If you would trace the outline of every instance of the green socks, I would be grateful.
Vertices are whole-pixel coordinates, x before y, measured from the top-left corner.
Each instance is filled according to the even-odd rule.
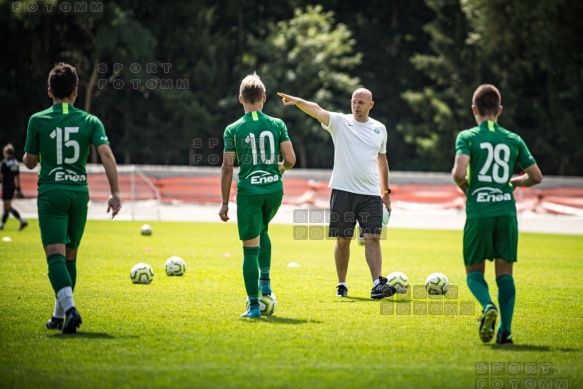
[[[47,257],[48,267],[49,271],[48,273],[51,284],[55,292],[56,293],[65,287],[72,287],[71,277],[67,268],[66,262],[64,256],[59,254],[52,254]]]
[[[515,302],[516,292],[514,281],[512,275],[505,274],[495,278],[498,286],[498,293],[499,309],[501,318],[498,330],[500,332],[506,331],[511,332],[511,326]]]
[[[77,271],[76,270],[76,259],[72,260],[66,260],[66,266],[71,279],[72,286],[72,290],[74,290],[76,282]]]
[[[260,234],[260,248],[258,260],[260,271],[260,280],[269,280],[270,278],[271,249],[271,242],[269,236],[266,231],[265,231]]]
[[[486,305],[493,303],[489,293],[489,289],[484,277],[484,274],[478,271],[472,271],[467,276],[467,283],[470,290],[485,310]]]
[[[258,298],[258,294],[259,266],[258,259],[260,251],[260,247],[243,247],[244,256],[243,263],[243,275],[245,287],[247,294],[250,298]]]

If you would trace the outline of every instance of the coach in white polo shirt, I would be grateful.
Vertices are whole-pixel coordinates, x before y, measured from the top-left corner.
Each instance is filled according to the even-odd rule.
[[[334,254],[338,278],[336,297],[347,297],[348,291],[346,279],[350,253],[350,246],[357,220],[361,228],[365,242],[365,256],[371,272],[373,283],[371,298],[378,299],[391,296],[396,292],[395,288],[387,285],[387,279],[381,276],[382,268],[382,257],[380,245],[380,235],[382,228],[382,206],[391,211],[388,162],[386,156],[387,131],[383,124],[369,117],[369,113],[373,106],[372,94],[368,89],[360,88],[353,92],[351,103],[353,114],[347,115],[324,110],[318,104],[278,92],[284,105],[295,105],[303,111],[321,122],[323,127],[331,134],[335,146],[334,165],[329,185],[332,190],[330,205],[330,223],[329,236],[337,238]]]

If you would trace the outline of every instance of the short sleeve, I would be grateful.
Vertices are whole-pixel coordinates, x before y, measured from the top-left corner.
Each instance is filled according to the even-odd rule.
[[[465,155],[470,155],[470,147],[467,136],[465,131],[461,131],[458,135],[456,139],[456,155],[464,154]]]
[[[230,127],[225,128],[224,137],[224,152],[236,152],[236,148],[235,139],[234,129]]]
[[[517,146],[518,150],[517,160],[516,161],[519,166],[523,170],[536,163],[536,161],[530,152],[524,141],[518,136],[518,142]]]
[[[288,130],[284,122],[280,120],[280,142],[290,141],[290,136],[289,138]]]
[[[321,124],[322,128],[323,128],[332,134],[335,133],[337,127],[340,120],[342,120],[343,116],[342,114],[334,112],[329,112],[330,116],[330,121],[328,126],[327,126],[322,123]]]
[[[95,116],[91,116],[89,120],[90,120],[94,127],[91,142],[96,148],[104,144],[110,145],[104,127],[101,121]]]
[[[19,162],[15,157],[13,160],[14,163],[12,167],[14,176],[18,176],[19,174],[20,169]]]
[[[386,148],[387,148],[388,136],[387,132],[386,127],[383,126],[384,136],[383,135],[383,140],[380,147],[379,153],[381,154],[385,154],[387,153]]]
[[[24,151],[30,154],[37,155],[39,154],[39,139],[35,124],[35,119],[33,115],[29,120],[27,131],[27,136]]]

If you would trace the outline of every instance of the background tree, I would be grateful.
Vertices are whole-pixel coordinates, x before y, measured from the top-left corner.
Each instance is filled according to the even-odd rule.
[[[345,24],[335,24],[333,11],[324,12],[322,6],[308,6],[304,9],[297,8],[292,19],[269,25],[270,32],[265,42],[253,40],[251,45],[255,50],[257,61],[261,62],[259,75],[265,79],[267,87],[276,88],[269,96],[274,100],[266,111],[285,120],[293,138],[300,167],[330,167],[332,148],[323,148],[321,144],[325,138],[329,141],[329,136],[322,128],[319,122],[296,109],[282,106],[275,92],[282,91],[316,102],[326,110],[349,110],[352,91],[359,85],[359,78],[349,76],[348,72],[361,62],[361,55],[354,52],[355,40]]]
[[[388,156],[392,169],[450,171],[456,133],[475,124],[469,108],[472,90],[481,83],[494,83],[501,88],[505,110],[500,124],[519,133],[527,142],[545,174],[583,175],[582,89],[583,55],[580,20],[583,16],[583,3],[561,0],[551,2],[454,0],[371,0],[364,4],[335,0],[277,2],[269,0],[179,0],[169,3],[140,0],[114,0],[103,2],[23,1],[0,0],[0,33],[3,38],[0,87],[0,111],[8,120],[0,130],[0,144],[12,142],[22,156],[29,116],[51,104],[46,94],[46,75],[55,62],[66,61],[76,64],[81,78],[78,105],[103,119],[119,163],[166,164],[194,164],[193,153],[201,158],[196,165],[220,165],[222,131],[242,113],[237,97],[240,80],[247,74],[257,70],[268,86],[266,113],[284,117],[289,125],[302,167],[331,168],[334,148],[321,146],[330,140],[317,122],[298,111],[282,108],[274,92],[281,90],[314,100],[330,111],[350,112],[349,99],[354,88],[361,85],[372,90],[375,102],[372,117],[386,124],[389,133]],[[59,5],[77,6],[96,4],[103,8],[98,12],[74,10],[65,13]],[[157,67],[157,73],[148,68],[151,63]],[[192,146],[197,139],[203,147]],[[54,7],[46,12],[45,3]]]

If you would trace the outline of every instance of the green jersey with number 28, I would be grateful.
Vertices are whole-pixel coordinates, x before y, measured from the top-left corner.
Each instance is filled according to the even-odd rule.
[[[456,155],[463,154],[471,156],[468,168],[468,185],[466,211],[468,219],[485,217],[506,216],[516,216],[515,200],[513,194],[513,189],[509,182],[516,162],[523,170],[535,163],[535,161],[521,137],[499,126],[495,121],[484,121],[479,126],[460,132],[457,137],[456,144]]]
[[[280,151],[280,143],[290,140],[284,122],[280,119],[274,118],[264,114],[260,111],[254,111],[248,113],[225,129],[224,136],[224,152],[236,152],[239,166],[237,193],[243,195],[280,192],[284,190],[280,172],[278,167]]]
[[[109,144],[103,125],[98,118],[67,103],[58,103],[45,110],[32,115],[29,121],[26,140],[25,151],[30,154],[39,155],[40,160],[39,185],[39,192],[51,188],[59,188],[77,191],[87,191],[87,179],[86,166],[91,144],[97,147],[103,144]]]

